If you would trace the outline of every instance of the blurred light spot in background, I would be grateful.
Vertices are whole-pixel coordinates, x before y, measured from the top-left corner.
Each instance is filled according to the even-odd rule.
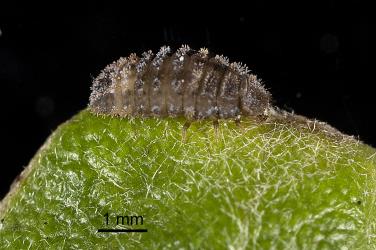
[[[2,35],[2,31],[0,27],[0,38]]]
[[[54,106],[55,106],[54,102],[52,98],[48,96],[40,96],[36,101],[35,106],[35,110],[38,115],[42,117],[46,117],[50,115],[54,112]]]
[[[320,49],[324,52],[329,54],[332,53],[337,52],[339,45],[338,37],[332,34],[326,34],[322,36],[320,42]]]

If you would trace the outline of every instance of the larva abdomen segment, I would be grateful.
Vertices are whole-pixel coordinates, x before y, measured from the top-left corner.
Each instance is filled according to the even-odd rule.
[[[244,82],[244,78],[240,77],[235,71],[231,69],[226,72],[224,76],[221,84],[219,87],[219,92],[217,97],[217,101],[219,109],[218,112],[221,118],[226,118],[237,117],[240,113],[240,94],[239,92],[241,84],[242,78]]]
[[[188,119],[201,119],[236,118],[240,115],[247,116],[256,116],[264,114],[270,106],[270,95],[254,75],[248,73],[247,68],[238,63],[229,63],[227,58],[220,56],[211,57],[205,48],[198,51],[191,50],[188,46],[183,46],[173,53],[169,47],[162,47],[158,53],[154,55],[151,51],[143,53],[140,59],[134,54],[126,58],[122,58],[106,67],[93,82],[89,106],[90,110],[95,113],[123,116],[154,116],[158,117],[171,116],[184,116]]]
[[[199,119],[208,117],[209,118],[218,118],[217,92],[222,81],[224,72],[225,72],[225,68],[218,62],[214,58],[209,59],[205,66],[204,74],[200,83],[199,93],[196,98],[196,115]]]
[[[204,73],[204,66],[206,58],[206,54],[194,54],[190,59],[190,64],[188,69],[188,73],[185,80],[185,87],[183,95],[183,115],[189,119],[192,119],[196,117],[196,103],[200,85],[200,81]]]
[[[147,52],[143,53],[143,55],[136,66],[136,75],[137,73],[134,89],[134,93],[135,93],[134,97],[135,113],[140,114],[150,114],[150,98],[149,100],[150,92],[150,83],[151,79],[150,74],[150,63],[154,54],[150,51]]]
[[[168,92],[167,90],[166,97],[167,109],[168,115],[183,114],[183,96],[185,88],[185,83],[187,82],[186,75],[188,68],[189,70],[190,57],[185,54],[180,53],[176,52],[172,57],[171,70],[169,83],[168,81],[167,86]]]

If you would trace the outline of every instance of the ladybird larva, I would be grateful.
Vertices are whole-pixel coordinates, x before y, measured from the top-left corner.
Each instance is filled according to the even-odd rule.
[[[217,55],[212,57],[207,49],[193,50],[186,45],[173,52],[168,46],[161,47],[158,53],[154,55],[152,51],[143,52],[141,59],[134,54],[126,58],[121,58],[106,67],[92,83],[89,107],[91,111],[98,114],[108,114],[122,116],[154,116],[158,117],[171,116],[185,116],[188,120],[211,118],[215,119],[222,118],[236,118],[240,116],[255,116],[264,115],[270,107],[271,96],[254,75],[249,73],[247,67],[240,63],[230,63],[226,57]]]

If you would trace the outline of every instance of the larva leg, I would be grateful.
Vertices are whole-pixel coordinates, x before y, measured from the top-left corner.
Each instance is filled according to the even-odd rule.
[[[218,119],[214,119],[216,120],[213,120],[213,124],[214,128],[215,137],[217,140],[219,136],[218,132],[219,133],[218,129],[219,131],[219,124]]]
[[[192,121],[188,120],[184,123],[182,130],[182,142],[186,142],[187,138],[187,131],[191,124],[191,122]]]
[[[237,115],[234,119],[235,124],[238,129],[243,133],[246,132],[246,128],[244,126],[244,122],[242,127],[241,120],[241,115]]]
[[[266,121],[268,119],[268,115],[262,114],[261,113],[258,117],[260,122],[261,121],[263,122]]]
[[[236,116],[234,120],[237,127],[240,127],[240,115]]]

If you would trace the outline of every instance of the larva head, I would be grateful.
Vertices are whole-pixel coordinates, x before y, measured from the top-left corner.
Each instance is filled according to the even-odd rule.
[[[95,78],[91,87],[91,92],[89,106],[91,110],[95,113],[109,113],[112,111],[114,104],[114,91],[113,77],[115,73],[115,68],[114,63],[109,65],[98,75],[96,79]]]
[[[130,57],[126,58],[121,57],[120,59],[114,62],[109,65],[95,78],[91,87],[91,92],[89,106],[92,112],[99,114],[114,114],[116,111],[116,105],[119,99],[116,95],[120,92],[117,88],[118,83],[123,79],[123,75],[127,74],[129,69],[134,61],[136,60],[136,56],[133,53]]]

